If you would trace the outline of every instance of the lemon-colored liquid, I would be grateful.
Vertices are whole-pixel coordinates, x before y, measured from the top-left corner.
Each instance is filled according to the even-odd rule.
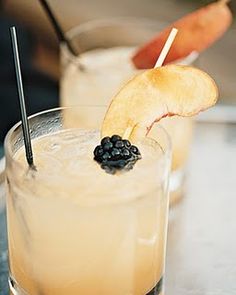
[[[139,146],[143,158],[137,162],[133,170],[113,175],[107,174],[93,159],[93,149],[99,142],[99,136],[98,132],[74,129],[49,135],[33,140],[33,147],[37,171],[28,171],[24,157],[24,152],[21,148],[16,155],[16,159],[25,167],[18,175],[8,175],[10,183],[7,208],[8,214],[9,249],[11,274],[19,285],[29,295],[76,295],[80,294],[89,295],[101,294],[134,295],[143,295],[148,293],[157,283],[163,275],[166,238],[166,227],[168,200],[166,189],[167,172],[161,168],[163,159],[162,149],[151,142]]]

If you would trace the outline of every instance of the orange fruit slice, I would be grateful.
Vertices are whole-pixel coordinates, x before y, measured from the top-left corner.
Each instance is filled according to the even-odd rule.
[[[158,121],[163,117],[176,115],[181,116],[192,116],[212,106],[216,103],[218,96],[218,90],[216,85],[212,78],[204,72],[196,68],[192,67],[176,65],[168,65],[143,72],[130,80],[120,90],[112,100],[104,119],[102,127],[102,137],[116,134],[134,141],[143,137],[147,134],[154,123]]]

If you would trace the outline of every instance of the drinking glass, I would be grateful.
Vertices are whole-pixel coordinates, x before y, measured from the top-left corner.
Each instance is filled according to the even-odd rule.
[[[0,159],[0,290],[1,295],[7,294],[7,276],[8,272],[7,259],[7,240],[6,235],[7,237],[6,230],[6,218],[5,195],[4,170],[5,162],[4,164],[4,159]]]
[[[29,168],[24,157],[23,137],[21,123],[16,124],[8,133],[5,140],[7,199],[7,218],[10,268],[9,279],[10,288],[13,294],[22,295],[55,294],[59,295],[98,294],[132,295],[149,294],[164,294],[162,285],[164,272],[168,214],[168,185],[171,157],[170,138],[160,125],[157,138],[148,137],[139,144],[150,152],[152,161],[146,161],[145,157],[137,162],[132,170],[113,175],[105,173],[93,159],[93,151],[94,147],[93,136],[99,137],[99,131],[106,107],[82,106],[76,108],[60,108],[39,113],[30,117],[29,122],[36,170]],[[89,119],[85,116],[90,113]],[[72,120],[75,115],[77,120]]]
[[[110,100],[125,82],[140,71],[136,69],[131,62],[131,58],[136,48],[148,41],[166,26],[166,23],[152,21],[140,18],[113,18],[115,19],[97,20],[82,24],[70,30],[66,35],[72,44],[80,54],[77,58],[72,56],[65,45],[61,45],[61,67],[60,98],[61,106],[75,106],[79,104],[109,105]],[[193,120],[190,118],[171,117],[162,119],[161,123],[170,135],[172,139],[173,147],[172,173],[170,179],[170,199],[171,203],[175,203],[183,195],[185,170],[187,160],[192,139],[193,125]],[[191,58],[186,58],[178,62],[186,65],[193,61]],[[151,132],[154,137],[156,133],[155,125]]]

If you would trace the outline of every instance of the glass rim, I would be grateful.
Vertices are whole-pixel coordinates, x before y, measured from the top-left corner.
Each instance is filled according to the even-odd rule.
[[[148,25],[161,25],[165,26],[169,23],[163,20],[156,20],[146,17],[125,16],[113,16],[115,17],[111,17],[99,18],[86,21],[74,26],[65,33],[67,38],[70,40],[74,37],[82,32],[87,31],[96,26],[101,26],[99,27],[110,25],[124,24],[122,22],[133,24],[131,23],[140,23],[140,25],[144,23]]]
[[[5,137],[4,142],[4,149],[5,153],[6,165],[7,165],[8,160],[15,164],[12,164],[17,166],[15,167],[23,168],[23,165],[18,162],[14,157],[14,155],[11,146],[11,138],[13,134],[16,130],[18,128],[22,125],[22,121],[19,121],[10,128]],[[53,113],[65,110],[72,110],[80,107],[81,108],[85,107],[88,108],[107,108],[107,106],[105,105],[90,105],[82,104],[84,105],[79,105],[68,107],[58,107],[41,111],[33,114],[28,117],[30,124],[30,120],[37,117],[42,115],[47,114]],[[164,150],[162,149],[163,153],[163,157],[167,157],[167,158],[171,156],[172,148],[172,143],[171,138],[169,134],[163,126],[159,124],[158,127],[163,133],[165,137],[166,144],[166,148]],[[158,144],[157,140],[151,137],[148,137],[153,140]]]
[[[74,26],[67,31],[65,33],[67,39],[71,41],[77,36],[81,34],[81,33],[88,32],[94,28],[110,26],[130,24],[130,25],[141,26],[144,24],[147,26],[156,26],[154,27],[162,26],[163,28],[167,26],[168,24],[166,21],[162,20],[156,20],[146,17],[124,16],[113,16],[115,17],[99,18],[86,21]],[[70,51],[65,43],[60,43],[60,48],[61,52],[67,56],[69,56],[72,61],[76,58]]]
[[[0,186],[4,183],[5,173],[5,158],[4,155],[1,159],[0,157]]]
[[[154,19],[146,17],[126,16],[113,16],[115,17],[100,18],[89,20],[76,25],[71,28],[67,31],[65,33],[67,39],[70,40],[82,33],[83,33],[97,27],[102,27],[116,25],[133,24],[137,24],[140,26],[144,24],[146,25],[159,27],[164,29],[170,25],[170,23],[163,19],[159,20]],[[179,60],[183,62],[184,65],[188,65],[190,61],[190,63],[194,62],[199,56],[199,52],[193,51],[188,55]],[[61,53],[69,57],[72,63],[76,57],[72,54],[65,43],[60,43],[60,49]]]

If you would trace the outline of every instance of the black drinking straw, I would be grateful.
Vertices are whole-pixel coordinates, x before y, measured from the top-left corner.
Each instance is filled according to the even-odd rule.
[[[58,21],[57,20],[50,7],[46,0],[39,0],[42,6],[47,14],[50,21],[53,27],[58,38],[59,42],[65,43],[70,51],[74,56],[78,56],[78,54],[75,50],[71,44],[65,36],[60,26]]]
[[[33,155],[31,141],[29,127],[28,119],[27,117],[25,103],[23,87],[22,80],[20,64],[19,56],[17,39],[15,27],[11,27],[10,30],[14,60],[15,67],[15,71],[17,83],[18,94],[19,98],[20,108],[22,123],[23,134],[25,147],[26,157],[28,163],[31,168],[35,168],[33,160]]]

